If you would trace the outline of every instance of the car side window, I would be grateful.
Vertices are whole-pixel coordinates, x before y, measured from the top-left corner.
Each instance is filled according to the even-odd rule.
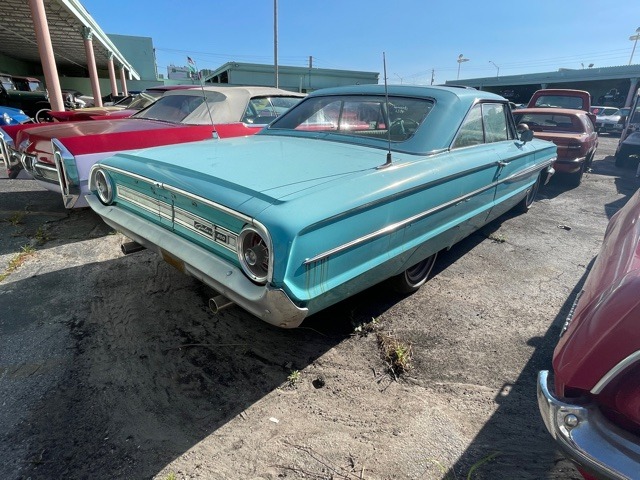
[[[482,114],[481,105],[479,104],[474,106],[464,120],[452,145],[453,149],[466,147],[484,143],[484,134],[482,122]]]
[[[495,103],[488,103],[486,104],[482,104],[482,113],[485,132],[485,142],[488,143],[503,141],[509,139],[504,105]]]

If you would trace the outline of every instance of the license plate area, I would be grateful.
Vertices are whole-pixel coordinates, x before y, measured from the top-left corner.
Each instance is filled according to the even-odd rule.
[[[161,249],[161,254],[164,261],[183,273],[186,273],[184,261],[181,260],[163,249]]]

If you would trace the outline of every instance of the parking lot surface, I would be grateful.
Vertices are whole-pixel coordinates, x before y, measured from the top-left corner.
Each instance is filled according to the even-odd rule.
[[[560,328],[598,250],[608,220],[640,186],[634,171],[616,168],[612,160],[617,138],[602,136],[592,169],[577,188],[570,188],[557,176],[543,189],[527,215],[505,215],[439,256],[432,278],[418,293],[404,298],[379,285],[308,319],[296,330],[277,330],[234,306],[213,315],[206,304],[213,292],[146,251],[123,257],[119,246],[125,239],[102,223],[90,210],[66,211],[59,197],[36,186],[32,180],[0,178],[0,344],[0,477],[7,479],[83,478],[274,479],[278,478],[411,479],[470,478],[580,479],[576,469],[558,453],[538,414],[535,391],[537,370],[548,368]],[[378,344],[386,335],[411,347],[413,368],[398,378],[389,373]]]

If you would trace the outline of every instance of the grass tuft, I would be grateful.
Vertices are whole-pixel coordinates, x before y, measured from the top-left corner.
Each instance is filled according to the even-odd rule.
[[[299,382],[301,378],[301,374],[298,370],[294,370],[288,375],[287,380],[289,388],[290,387],[295,387]]]
[[[8,221],[12,226],[16,226],[22,223],[25,215],[25,212],[16,212],[10,216],[8,220]]]
[[[28,257],[35,253],[36,249],[29,245],[25,245],[21,247],[21,252],[15,255],[9,262],[7,267],[4,272],[0,274],[0,282],[6,279],[10,274],[21,266]]]
[[[403,374],[408,372],[412,367],[412,358],[413,352],[411,344],[398,339],[394,334],[378,332],[377,335],[378,344],[384,359],[388,366],[390,371],[396,378]]]

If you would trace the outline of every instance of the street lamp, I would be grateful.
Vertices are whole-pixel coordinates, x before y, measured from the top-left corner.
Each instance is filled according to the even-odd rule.
[[[464,57],[461,53],[458,57],[457,61],[458,63],[458,68],[457,79],[459,79],[461,63],[469,61],[469,59]]]
[[[493,64],[497,69],[497,73],[496,77],[499,77],[499,66],[496,65],[493,61],[489,61],[489,63]]]
[[[632,51],[629,62],[629,65],[631,65],[636,46],[638,39],[640,39],[640,28],[639,26],[636,30],[636,34],[629,37],[629,40],[634,41],[634,45]]]

